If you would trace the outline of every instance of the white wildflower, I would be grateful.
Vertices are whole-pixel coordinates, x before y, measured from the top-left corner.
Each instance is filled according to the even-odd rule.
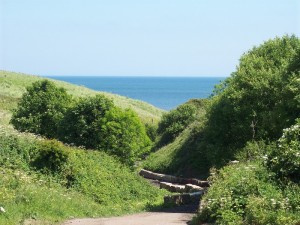
[[[2,207],[0,207],[0,211],[1,213],[5,213],[7,211]]]

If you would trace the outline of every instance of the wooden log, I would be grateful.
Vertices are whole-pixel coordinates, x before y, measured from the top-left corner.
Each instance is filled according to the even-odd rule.
[[[171,192],[176,192],[181,193],[185,192],[185,186],[183,185],[179,185],[166,182],[160,182],[160,188],[166,189],[167,190]]]
[[[190,184],[186,184],[185,187],[185,192],[191,192],[189,193],[194,192],[200,192],[204,191],[204,188],[196,185]]]
[[[173,183],[177,183],[178,180],[177,177],[169,175],[156,173],[152,172],[147,170],[141,169],[142,170],[138,173],[145,178],[157,180],[167,182]]]
[[[157,173],[152,172],[144,169],[141,169],[139,173],[139,174],[145,178],[150,179],[157,180],[165,182],[181,184],[191,184],[196,185],[202,187],[209,187],[209,183],[208,181],[204,181],[192,178],[183,178],[170,175],[163,174]]]

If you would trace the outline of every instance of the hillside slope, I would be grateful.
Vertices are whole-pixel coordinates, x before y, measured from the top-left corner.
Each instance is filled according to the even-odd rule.
[[[104,92],[100,92],[92,90],[82,86],[75,85],[65,82],[47,78],[38,76],[31,75],[20,73],[11,72],[0,70],[0,106],[9,109],[16,107],[16,102],[22,95],[26,91],[26,87],[32,84],[33,82],[44,79],[48,79],[54,82],[58,87],[62,87],[66,89],[68,93],[72,94],[74,96],[79,97],[90,96],[95,95],[100,93],[104,95],[113,100],[116,105],[122,108],[130,108],[134,110],[144,122],[149,123],[160,121],[159,120],[161,116],[164,111],[153,106],[145,102],[128,98],[123,96],[118,95]]]
[[[96,217],[125,214],[144,210],[161,204],[165,192],[158,190],[140,177],[136,172],[122,164],[115,158],[103,152],[93,151],[67,146],[55,141],[50,141],[29,133],[21,133],[14,129],[9,123],[11,116],[11,110],[15,108],[19,99],[29,85],[33,82],[44,78],[40,77],[4,71],[0,71],[0,168],[1,172],[0,177],[0,207],[2,207],[0,214],[0,224],[55,224],[65,219],[85,217]],[[114,101],[116,105],[125,108],[131,108],[137,112],[144,122],[158,121],[162,111],[146,103],[116,95],[103,93]],[[57,152],[58,162],[63,159],[62,170],[51,172],[45,170],[37,169],[35,162],[41,155],[45,146]],[[100,93],[89,89],[58,81],[54,81],[58,86],[66,88],[69,93],[75,96],[88,96]],[[59,158],[61,154],[67,153],[67,158]],[[51,156],[47,161],[51,160]]]
[[[147,169],[157,172],[160,172],[179,176],[190,177],[206,178],[208,176],[207,169],[207,161],[205,157],[201,154],[201,147],[200,145],[202,137],[201,133],[205,121],[206,109],[209,104],[209,100],[205,99],[192,99],[184,104],[190,104],[196,106],[197,110],[196,120],[189,125],[172,141],[164,146],[160,146],[160,143],[158,143],[157,150],[148,156],[144,162],[143,161],[143,166]]]

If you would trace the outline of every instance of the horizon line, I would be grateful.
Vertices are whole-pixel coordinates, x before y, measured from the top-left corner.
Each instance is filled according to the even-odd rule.
[[[38,76],[53,77],[60,77],[64,76],[77,77],[119,77],[126,77],[147,78],[160,78],[158,77],[165,78],[176,78],[174,77],[183,78],[203,78],[216,77],[220,77],[225,78],[231,76],[229,75],[81,75],[77,74],[73,75],[67,74],[69,75],[60,75],[54,74],[56,75],[50,74],[44,74]]]

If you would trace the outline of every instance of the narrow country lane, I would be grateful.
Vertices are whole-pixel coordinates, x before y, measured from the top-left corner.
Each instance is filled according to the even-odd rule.
[[[65,222],[63,225],[119,225],[117,224],[126,225],[186,225],[192,218],[194,214],[192,213],[184,213],[164,212],[144,212],[146,213],[141,213],[129,215],[118,217],[105,218],[93,219],[76,219]]]

